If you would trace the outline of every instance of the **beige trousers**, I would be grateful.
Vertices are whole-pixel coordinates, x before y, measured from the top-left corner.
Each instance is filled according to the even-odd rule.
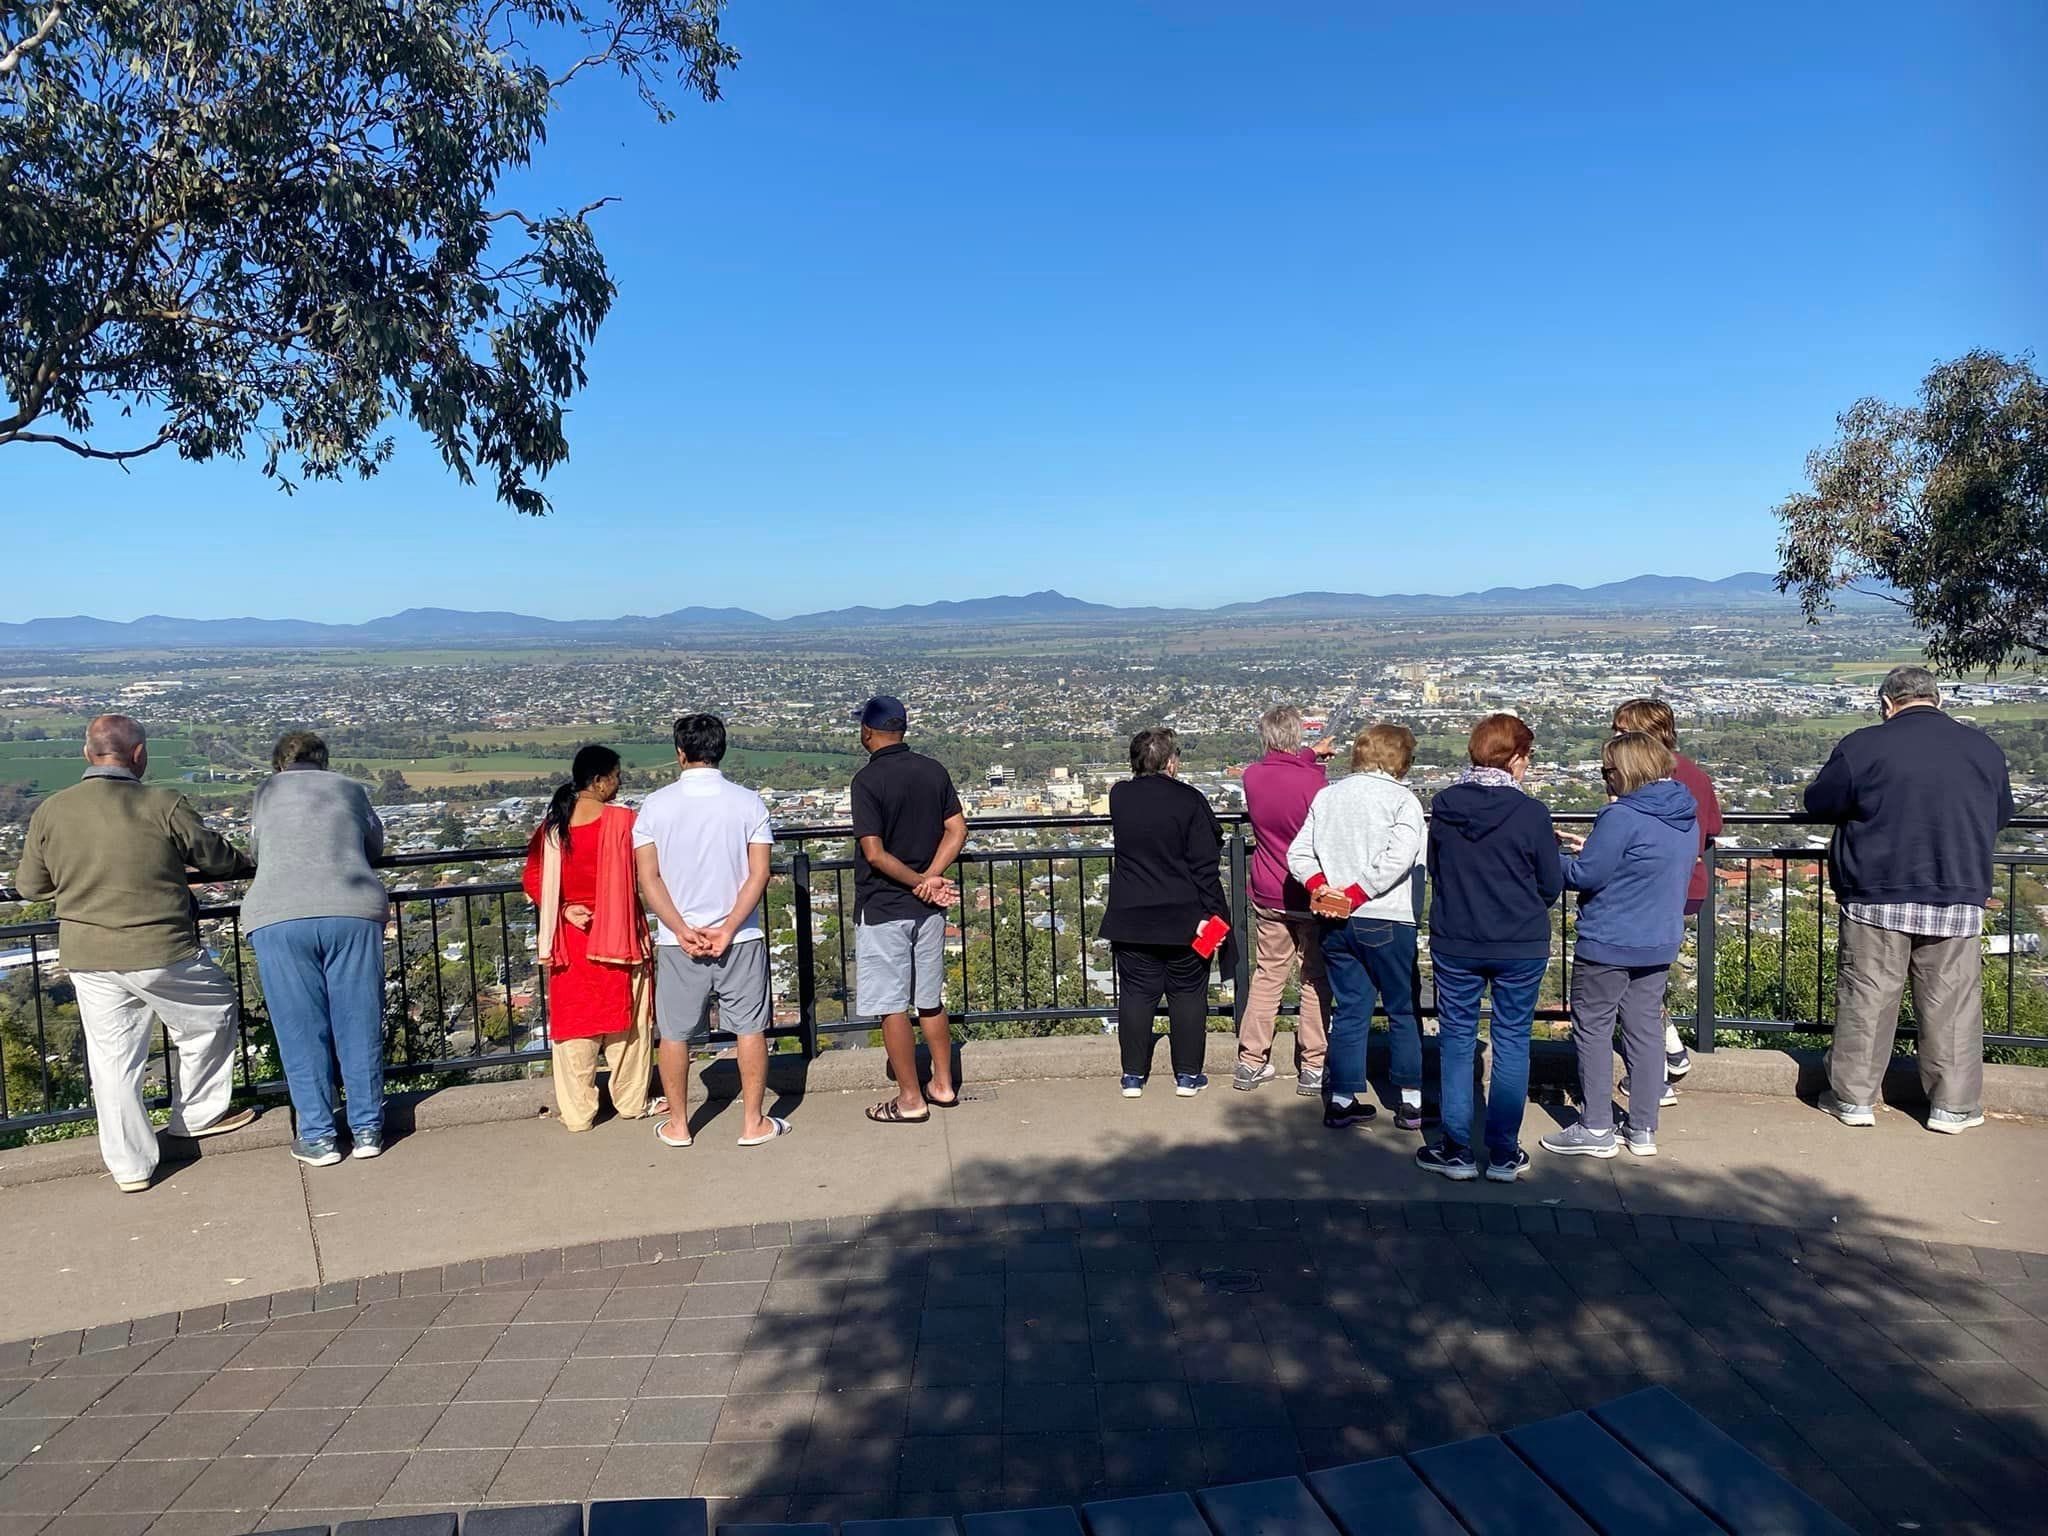
[[[1263,1066],[1269,1058],[1276,1031],[1278,1011],[1290,971],[1298,961],[1301,975],[1300,1009],[1295,1032],[1296,1070],[1320,1070],[1324,1064],[1331,997],[1324,965],[1317,919],[1306,915],[1281,913],[1255,907],[1253,917],[1257,956],[1239,1032],[1239,1062],[1255,1067]]]
[[[1882,929],[1840,918],[1835,1028],[1826,1063],[1832,1092],[1845,1104],[1869,1106],[1879,1103],[1883,1079],[1893,1052],[1904,990],[1911,986],[1918,1034],[1916,1056],[1921,1083],[1932,1108],[1973,1113],[1981,1107],[1983,1073],[1982,942],[1981,937],[1937,938]]]
[[[648,1114],[650,1081],[653,1069],[652,976],[650,969],[636,972],[633,990],[633,1026],[625,1031],[552,1043],[552,1068],[559,1116],[566,1130],[579,1132],[591,1129],[600,1106],[596,1075],[601,1060],[610,1073],[609,1089],[614,1109],[621,1118],[638,1119]]]

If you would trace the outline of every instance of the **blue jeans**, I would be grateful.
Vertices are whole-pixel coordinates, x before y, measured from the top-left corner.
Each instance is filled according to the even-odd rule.
[[[1519,1133],[1526,1105],[1531,1027],[1540,985],[1549,959],[1469,960],[1432,954],[1440,1038],[1441,1115],[1445,1141],[1463,1146],[1473,1127],[1473,1068],[1480,1003],[1490,982],[1493,993],[1490,1032],[1492,1059],[1483,1137],[1490,1161],[1505,1163],[1519,1150]]]
[[[1354,917],[1345,922],[1322,925],[1321,946],[1333,1000],[1326,1059],[1326,1090],[1362,1096],[1367,1090],[1367,1044],[1376,998],[1384,1001],[1390,1019],[1392,1042],[1391,1077],[1395,1088],[1419,1088],[1423,1079],[1417,984],[1417,930],[1413,924],[1377,918]]]
[[[381,1132],[383,1109],[382,1017],[384,989],[383,924],[362,918],[303,918],[266,925],[250,934],[295,1115],[298,1137],[311,1141],[336,1138],[334,1085],[334,1063],[339,1062],[351,1130],[359,1134]]]

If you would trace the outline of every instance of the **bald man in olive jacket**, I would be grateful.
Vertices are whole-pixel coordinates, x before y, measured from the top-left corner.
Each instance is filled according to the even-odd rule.
[[[167,1028],[179,1056],[167,1134],[199,1138],[237,1129],[254,1119],[253,1110],[228,1111],[239,1010],[237,989],[199,944],[188,870],[208,879],[239,879],[254,873],[253,863],[205,825],[182,793],[143,782],[148,763],[146,734],[139,723],[123,715],[101,715],[87,727],[83,781],[47,798],[32,815],[15,884],[27,900],[55,899],[59,929],[59,956],[75,987],[86,1044],[103,1161],[124,1193],[148,1189],[161,1156],[143,1097],[155,1017]]]

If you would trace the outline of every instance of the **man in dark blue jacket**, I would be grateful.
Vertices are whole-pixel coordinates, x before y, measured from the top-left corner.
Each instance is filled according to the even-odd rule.
[[[1874,1125],[1874,1108],[1894,1043],[1902,994],[1910,979],[1918,1029],[1917,1062],[1929,1103],[1928,1129],[1952,1134],[1982,1124],[1982,925],[1992,886],[1992,857],[1997,837],[2015,815],[2006,758],[1990,737],[1943,714],[1936,679],[1924,667],[1894,667],[1879,689],[1883,723],[1853,732],[1840,742],[1803,798],[1808,815],[1836,824],[1830,848],[1831,883],[1842,905],[1835,1032],[1828,1056],[1829,1087],[1819,1105],[1847,1126]]]

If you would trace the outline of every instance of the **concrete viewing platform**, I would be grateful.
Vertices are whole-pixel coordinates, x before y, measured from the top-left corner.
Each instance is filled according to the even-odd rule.
[[[969,1101],[922,1127],[873,1127],[860,1112],[882,1093],[879,1053],[847,1052],[787,1106],[798,1132],[759,1150],[736,1147],[736,1105],[700,1106],[694,1148],[665,1150],[645,1122],[610,1122],[576,1137],[539,1115],[541,1084],[451,1090],[377,1161],[305,1170],[261,1138],[226,1138],[140,1196],[120,1196],[103,1175],[0,1178],[0,1334],[24,1341],[0,1347],[0,1536],[218,1536],[428,1507],[692,1493],[715,1499],[714,1521],[836,1519],[1060,1502],[1299,1471],[1503,1429],[1661,1381],[1859,1529],[2000,1532],[2035,1529],[2048,1476],[2048,1123],[2004,1116],[1963,1137],[1935,1137],[1899,1110],[1856,1132],[1787,1097],[1689,1091],[1666,1114],[1658,1159],[1561,1159],[1541,1153],[1518,1185],[1452,1185],[1412,1169],[1413,1134],[1328,1132],[1290,1084],[1121,1101],[1111,1078],[968,1080]],[[1570,1112],[1532,1103],[1526,1143]],[[464,1102],[519,1117],[462,1123]]]

